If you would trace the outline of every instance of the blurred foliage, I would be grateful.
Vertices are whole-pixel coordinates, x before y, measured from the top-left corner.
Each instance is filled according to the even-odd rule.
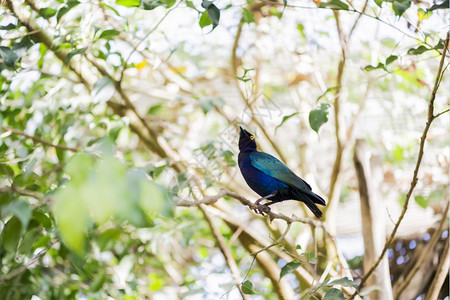
[[[70,0],[30,1],[8,1],[0,9],[0,240],[0,299],[26,299],[35,296],[41,299],[141,299],[147,297],[166,299],[217,299],[226,294],[232,300],[240,295],[211,229],[217,226],[238,266],[242,279],[241,292],[263,299],[275,299],[278,295],[263,269],[253,264],[252,252],[236,232],[256,226],[259,236],[276,240],[280,236],[279,225],[262,223],[234,200],[225,201],[231,207],[225,220],[216,213],[213,225],[206,221],[199,209],[175,207],[178,200],[196,201],[225,187],[253,198],[243,186],[236,167],[236,124],[249,123],[256,132],[261,148],[283,152],[303,173],[314,172],[320,189],[326,192],[332,163],[330,152],[334,150],[332,105],[335,98],[337,63],[339,41],[333,25],[336,10],[350,20],[358,9],[346,1],[308,1],[307,13],[289,1],[272,3],[249,1],[238,4],[231,1],[149,0],[84,1]],[[437,29],[445,21],[444,5],[409,1],[375,1],[369,2],[356,43],[351,45],[350,70],[344,78],[342,119],[351,120],[361,104],[362,122],[356,124],[356,136],[367,138],[382,155],[386,166],[384,194],[397,199],[410,175],[418,129],[423,127],[424,115],[443,41]],[[280,270],[278,281],[290,284],[296,293],[313,297],[323,295],[325,299],[344,299],[343,287],[357,287],[354,281],[334,272],[312,287],[305,284],[294,271],[301,267],[312,274],[326,267],[323,243],[316,252],[309,226],[301,224],[279,250],[297,258],[289,262],[271,254]],[[439,122],[429,141],[429,154],[424,170],[431,175],[413,199],[423,209],[437,206],[446,194],[448,170],[448,143],[441,140],[443,124]],[[376,22],[383,27],[389,17],[394,25],[379,28],[392,30],[376,39],[366,39],[365,31]],[[344,204],[354,193],[355,178],[347,172],[342,176],[349,183],[342,191]],[[448,108],[445,97],[439,94],[437,112]],[[240,219],[242,228],[233,232],[231,218]],[[362,263],[358,257],[349,261],[351,268],[359,269]],[[364,95],[370,83],[373,87],[368,96]],[[242,34],[240,44],[235,38]]]

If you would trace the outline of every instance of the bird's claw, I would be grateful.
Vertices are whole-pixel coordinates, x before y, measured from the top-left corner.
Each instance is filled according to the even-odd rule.
[[[271,211],[270,207],[267,206],[263,204],[259,204],[255,205],[258,206],[252,210],[254,210],[256,214],[261,214],[263,217],[266,212],[266,214]]]

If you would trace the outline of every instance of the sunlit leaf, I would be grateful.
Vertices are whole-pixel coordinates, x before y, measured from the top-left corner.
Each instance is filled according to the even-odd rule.
[[[422,21],[427,19],[431,17],[432,15],[432,11],[428,10],[426,11],[421,8],[419,8],[417,12],[418,17],[419,21]]]
[[[141,1],[139,0],[116,0],[116,4],[121,5],[127,7],[135,7],[139,6]]]
[[[46,19],[48,19],[55,15],[56,14],[56,10],[50,7],[45,7],[47,8],[41,8],[39,11],[39,15]]]
[[[244,23],[251,23],[255,21],[253,12],[245,8],[243,8],[242,11],[242,16]]]
[[[428,199],[427,199],[423,196],[421,195],[419,195],[414,197],[415,202],[421,207],[425,209],[426,208],[428,207]]]
[[[201,15],[200,19],[199,20],[199,26],[202,28],[212,24],[209,16],[207,11],[204,11]]]

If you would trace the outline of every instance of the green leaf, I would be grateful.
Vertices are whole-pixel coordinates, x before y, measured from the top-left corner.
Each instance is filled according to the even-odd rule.
[[[107,250],[107,249],[111,244],[114,245],[121,235],[121,231],[118,229],[114,228],[110,228],[99,234],[99,235],[95,240],[98,245],[100,250],[103,251]]]
[[[395,15],[400,17],[411,5],[411,1],[409,0],[396,0],[398,1],[393,1],[392,6],[393,12],[394,10]]]
[[[247,280],[242,283],[241,287],[244,294],[257,294],[257,292],[254,288],[252,282],[251,282],[248,280]]]
[[[255,21],[253,12],[245,8],[242,9],[242,14],[243,22],[246,23],[251,23]]]
[[[426,11],[421,8],[419,8],[417,12],[418,17],[419,21],[422,21],[427,19],[431,17],[432,15],[432,11],[428,10]]]
[[[120,34],[120,31],[112,29],[107,29],[109,30],[105,30],[100,34],[99,39],[105,39],[110,40],[114,38],[116,36]]]
[[[364,67],[365,72],[366,71],[370,71],[378,69],[382,69],[386,71],[389,71],[386,68],[385,64],[384,64],[380,62],[379,62],[377,66],[367,65],[369,66]]]
[[[420,45],[420,46],[416,48],[412,48],[407,51],[408,55],[418,55],[423,54],[423,53],[434,49],[430,48],[429,48],[423,45]]]
[[[18,200],[13,202],[7,206],[2,210],[2,214],[12,214],[16,216],[21,222],[24,229],[26,229],[30,220],[32,211],[27,201],[22,200]]]
[[[13,253],[15,252],[19,241],[21,236],[21,230],[22,228],[21,223],[18,218],[14,216],[6,223],[3,229],[2,234],[2,244],[6,251]]]
[[[435,4],[430,8],[426,11],[433,11],[439,9],[448,9],[450,6],[450,0],[447,0],[443,1],[443,2],[439,4]]]
[[[328,290],[324,297],[323,296],[322,300],[345,300],[345,298],[341,290],[334,288],[330,288],[332,289]]]
[[[319,128],[328,121],[328,117],[327,119],[329,104],[322,103],[320,109],[316,109],[311,111],[309,115],[309,122],[312,129],[318,133]]]
[[[92,95],[94,103],[97,103],[106,102],[114,95],[115,89],[114,84],[107,76],[101,78],[95,83],[92,91]]]
[[[88,224],[88,212],[86,207],[83,202],[79,198],[79,190],[72,186],[60,189],[59,188],[54,197],[54,206],[53,211],[56,219],[56,223],[63,243],[70,249],[79,255],[83,255],[85,252],[86,236],[86,232]]]
[[[351,280],[347,277],[342,277],[344,278],[340,278],[327,283],[326,286],[340,285],[346,287],[351,287],[357,289],[358,289],[358,284]]]
[[[386,66],[390,64],[399,58],[397,57],[399,56],[393,55],[389,56],[386,60],[385,65]]]
[[[424,197],[420,195],[414,197],[415,202],[421,207],[425,209],[426,208],[428,207],[428,200]]]
[[[42,225],[45,229],[50,229],[52,226],[52,222],[50,218],[45,214],[39,211],[35,210],[34,210],[32,214],[32,218]]]
[[[295,271],[301,264],[302,263],[295,261],[293,261],[288,263],[284,266],[283,266],[280,272],[280,280],[286,275]]]
[[[102,274],[97,275],[92,282],[89,287],[90,291],[95,292],[99,291],[103,286],[106,280],[106,276],[105,273],[100,273]]]
[[[141,1],[139,0],[116,0],[116,4],[121,5],[127,7],[135,7],[139,6]]]
[[[58,21],[58,24],[61,19],[71,8],[66,5],[65,5],[60,8],[59,9],[57,13],[57,23]]]
[[[201,5],[202,7],[206,9],[207,13],[212,25],[212,29],[211,32],[213,30],[218,26],[220,18],[220,10],[210,1],[203,1]]]
[[[201,15],[199,22],[199,26],[202,28],[206,27],[207,26],[212,24],[209,16],[207,11],[204,11]]]
[[[382,2],[383,4],[384,0],[374,0],[374,1],[377,5],[377,6],[381,8],[382,6]]]
[[[294,112],[296,113],[293,113],[289,115],[284,116],[280,124],[275,128],[275,132],[276,132],[278,128],[282,126],[286,121],[298,114],[298,112]]]
[[[76,49],[68,53],[66,57],[66,64],[69,64],[70,60],[76,55],[83,54],[87,49],[87,47],[82,48]]]
[[[48,247],[51,241],[51,237],[47,235],[40,237],[40,239],[35,242],[33,246],[33,250],[35,250],[42,247],[44,248]]]
[[[297,23],[297,29],[300,33],[303,38],[306,39],[306,36],[304,32],[304,28],[305,28],[303,24],[299,23],[298,25]]]
[[[331,0],[328,2],[321,2],[318,7],[321,8],[329,8],[337,10],[349,10],[349,8],[348,4],[341,2],[343,1],[337,0]]]
[[[13,50],[9,48],[4,46],[0,46],[0,55],[3,60],[4,64],[9,68],[15,69],[15,63],[19,61],[19,57]]]
[[[39,11],[39,15],[43,17],[44,19],[48,19],[55,15],[56,14],[56,10],[52,8],[48,7],[44,8],[41,8]]]

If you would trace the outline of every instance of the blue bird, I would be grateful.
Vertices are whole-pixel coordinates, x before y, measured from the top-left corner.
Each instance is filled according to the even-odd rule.
[[[241,127],[240,128],[239,149],[238,164],[244,178],[250,188],[261,196],[255,203],[259,208],[254,211],[263,215],[265,212],[270,211],[269,205],[286,200],[296,200],[304,202],[317,218],[321,218],[322,214],[316,204],[322,205],[326,205],[325,200],[313,192],[309,184],[299,177],[279,160],[271,155],[266,153],[257,151],[257,146],[253,135]],[[262,200],[270,200],[271,202],[260,204]]]

